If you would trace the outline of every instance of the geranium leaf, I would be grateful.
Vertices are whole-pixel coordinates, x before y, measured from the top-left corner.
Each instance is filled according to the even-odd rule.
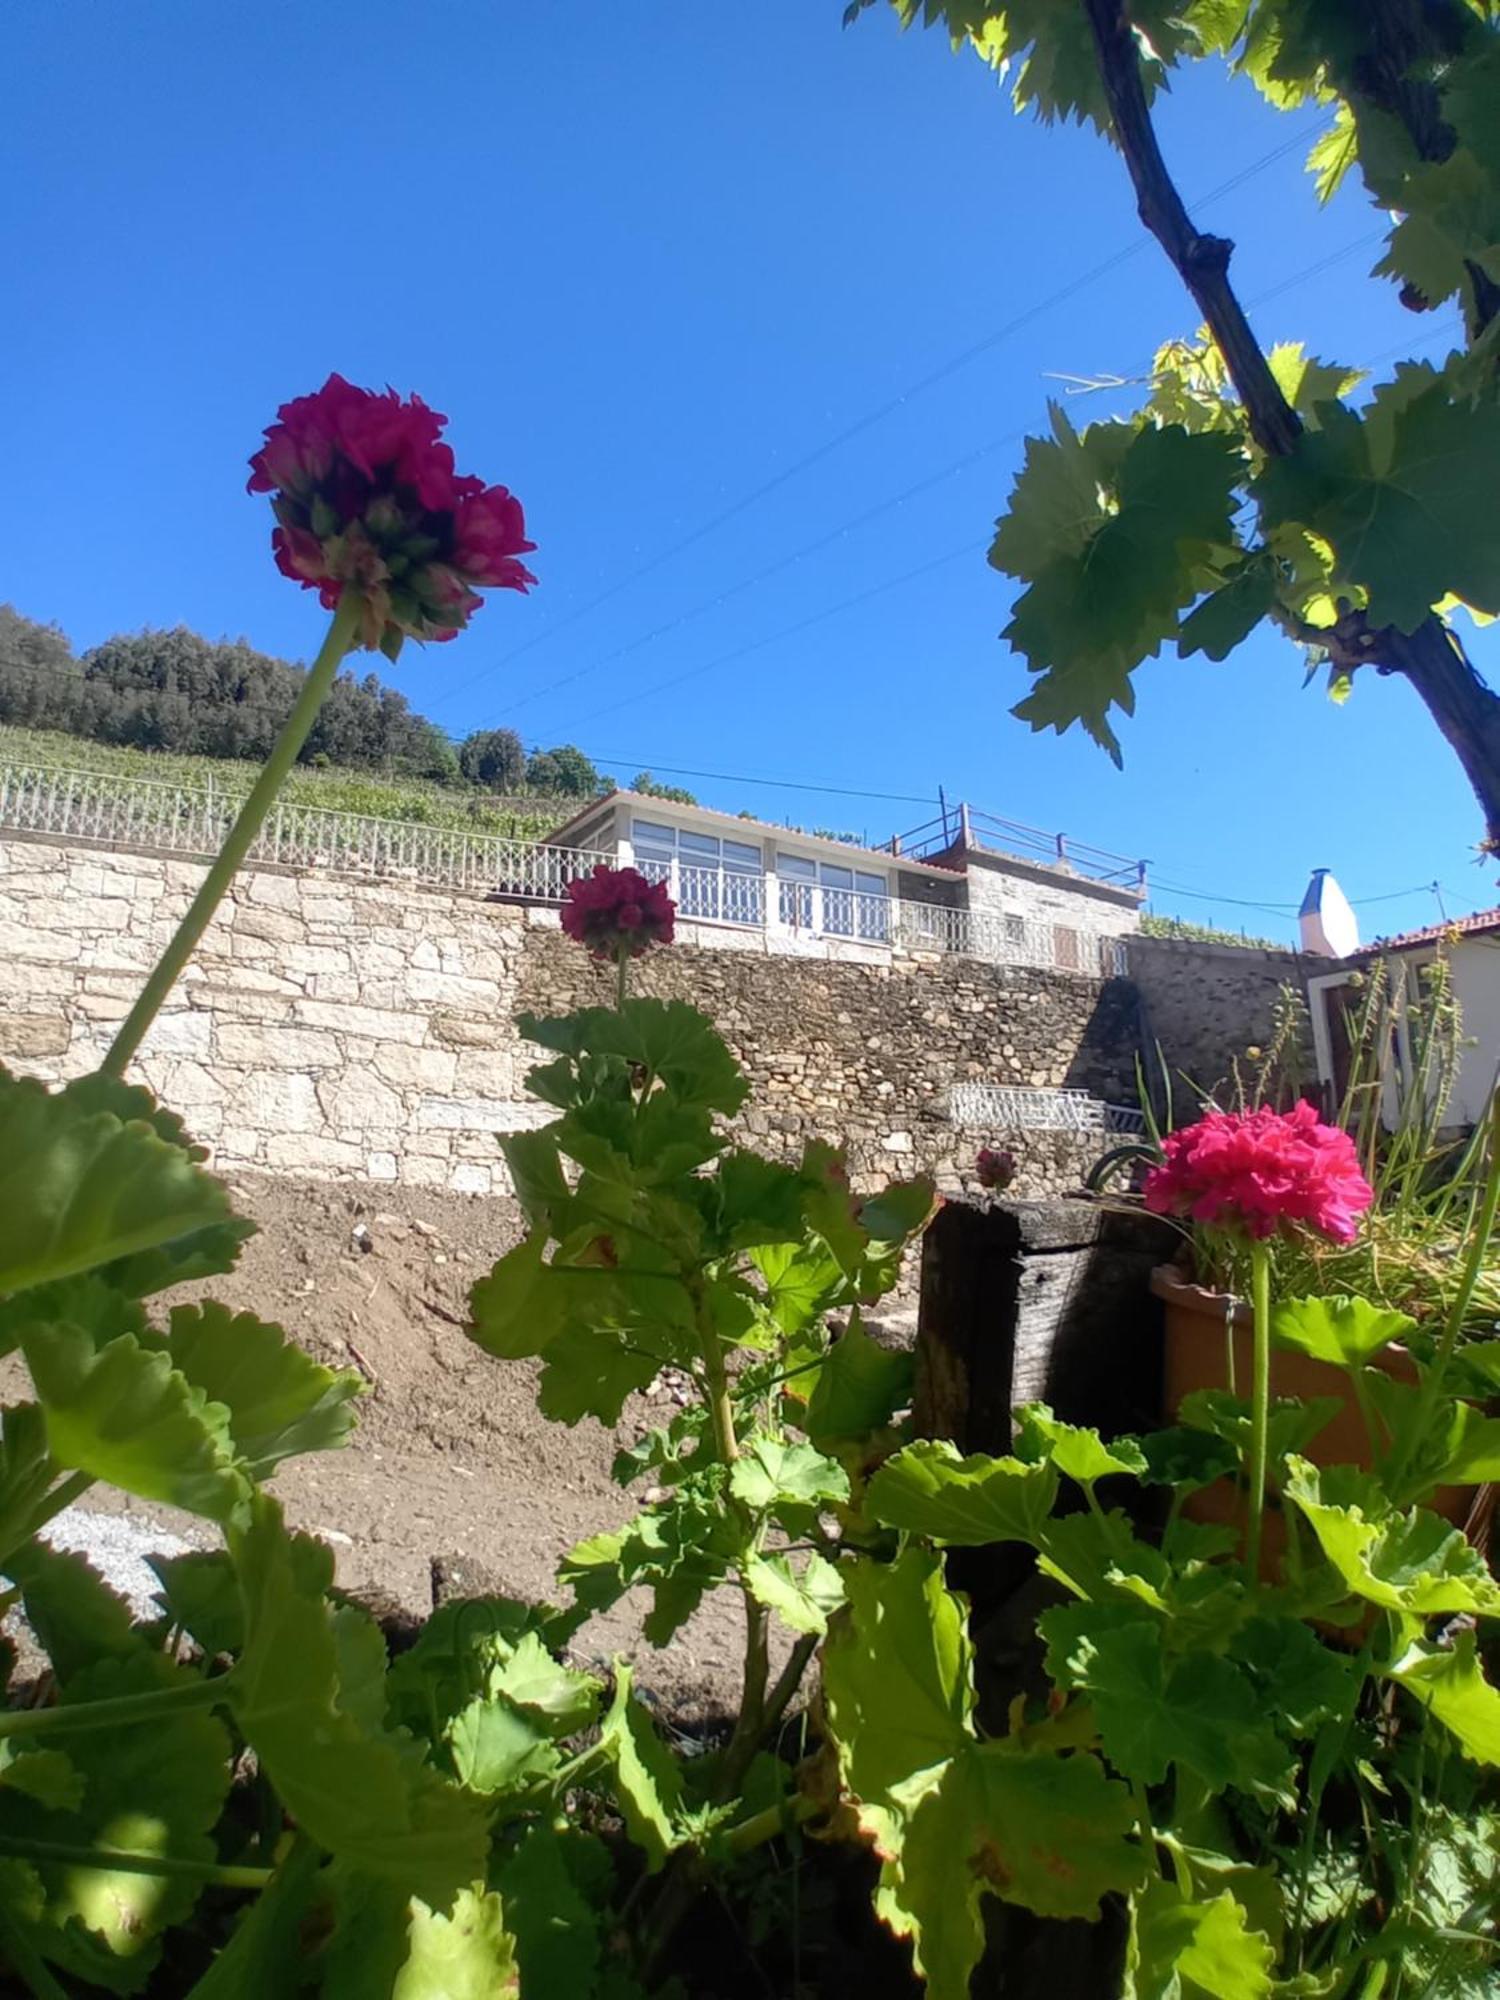
[[[1404,1314],[1379,1308],[1358,1297],[1333,1296],[1286,1300],[1273,1308],[1271,1326],[1273,1342],[1318,1360],[1347,1368],[1358,1368],[1391,1342],[1403,1340],[1416,1328],[1416,1322]]]
[[[60,1680],[65,1683],[99,1660],[129,1656],[147,1647],[147,1637],[134,1621],[129,1605],[115,1593],[81,1553],[59,1550],[37,1538],[12,1551],[5,1563],[5,1572],[21,1590],[26,1618]]]
[[[63,1322],[29,1328],[22,1344],[46,1420],[49,1446],[56,1464],[88,1473],[143,1498],[161,1501],[224,1523],[249,1496],[249,1481],[235,1463],[226,1408],[210,1401],[175,1368],[166,1352],[147,1349],[135,1335],[124,1334],[100,1347],[86,1330]]]
[[[1301,1452],[1345,1407],[1339,1399],[1331,1397],[1273,1401],[1268,1414],[1268,1464],[1275,1470],[1288,1455]],[[1248,1462],[1253,1421],[1249,1402],[1219,1390],[1195,1390],[1182,1398],[1178,1415],[1185,1426],[1204,1430],[1234,1446],[1241,1457]]]
[[[1210,1432],[1181,1425],[1144,1435],[1138,1441],[1147,1469],[1139,1476],[1148,1483],[1180,1487],[1189,1492],[1200,1490],[1238,1472],[1240,1455],[1234,1444]]]
[[[557,1767],[557,1753],[545,1724],[503,1697],[474,1699],[453,1718],[446,1735],[455,1774],[465,1787],[490,1799],[525,1787],[550,1773]]]
[[[966,1458],[947,1440],[918,1440],[889,1459],[870,1480],[865,1504],[876,1520],[950,1546],[980,1546],[991,1542],[1017,1540],[1036,1545],[1042,1538],[1058,1492],[1058,1475],[1053,1465],[977,1454]]]
[[[315,1845],[294,1842],[268,1885],[249,1905],[232,1936],[188,1995],[188,2000],[266,2000],[269,1995],[295,1992],[306,1965],[307,1949],[304,1927],[320,1887],[318,1873],[322,1858]],[[327,1984],[321,1992],[336,2000]]]
[[[1325,1646],[1307,1624],[1292,1618],[1253,1618],[1233,1635],[1232,1652],[1235,1661],[1248,1668],[1260,1688],[1268,1713],[1275,1714],[1292,1737],[1310,1737],[1321,1723],[1346,1719],[1361,1685],[1353,1674],[1349,1654]]]
[[[1249,1928],[1245,1912],[1228,1890],[1209,1901],[1191,1901],[1171,1884],[1155,1880],[1133,1902],[1125,2000],[1263,2000],[1272,1994],[1275,1953],[1268,1938]]]
[[[489,1839],[486,1810],[411,1756],[409,1746],[365,1730],[347,1705],[340,1675],[340,1649],[328,1603],[301,1578],[275,1503],[262,1493],[252,1502],[249,1527],[233,1535],[232,1547],[244,1597],[247,1641],[229,1686],[235,1718],[286,1806],[313,1839],[350,1864],[444,1905],[459,1885],[482,1878]]]
[[[75,1811],[81,1806],[86,1786],[83,1774],[64,1751],[52,1749],[17,1749],[13,1738],[0,1742],[0,1788],[15,1790],[43,1807],[57,1811]]]
[[[294,1343],[279,1326],[212,1302],[172,1309],[166,1346],[175,1366],[204,1396],[228,1409],[230,1432],[236,1454],[253,1479],[265,1480],[282,1460],[305,1452],[332,1449],[343,1443],[355,1423],[354,1400],[366,1392],[364,1378],[355,1370],[330,1370]]]
[[[1345,1467],[1320,1470],[1303,1459],[1291,1459],[1285,1493],[1311,1526],[1323,1551],[1353,1593],[1386,1609],[1418,1616],[1461,1612],[1500,1613],[1500,1591],[1481,1556],[1456,1529],[1437,1515],[1419,1508],[1397,1513],[1373,1476]]]
[[[810,1555],[800,1573],[794,1569],[788,1557],[778,1554],[747,1556],[742,1571],[745,1585],[757,1600],[770,1609],[792,1630],[802,1634],[822,1634],[827,1631],[828,1619],[843,1601],[843,1588],[840,1570],[815,1552]]]
[[[1127,1787],[1108,1778],[1098,1760],[1084,1752],[1062,1757],[1047,1750],[1017,1750],[1004,1743],[970,1744],[946,1767],[938,1784],[921,1799],[911,1816],[901,1848],[896,1899],[913,1932],[916,1960],[933,2000],[968,2000],[970,1976],[983,1950],[981,1897],[990,1890],[1045,1917],[1097,1919],[1102,1897],[1135,1889],[1145,1872],[1145,1858],[1133,1838],[1135,1815]]]
[[[564,1666],[551,1655],[535,1630],[522,1634],[508,1660],[490,1670],[489,1692],[504,1696],[520,1710],[537,1720],[550,1736],[561,1737],[590,1726],[596,1718],[602,1689],[599,1681],[591,1675]]]
[[[910,1397],[914,1374],[914,1357],[909,1353],[885,1348],[867,1334],[856,1309],[844,1333],[833,1342],[816,1373],[806,1407],[805,1425],[809,1438],[821,1448],[829,1443],[862,1437],[886,1425]]]
[[[723,1155],[714,1176],[704,1184],[705,1198],[717,1239],[728,1247],[749,1248],[794,1242],[802,1223],[802,1181],[795,1169],[738,1148]]]
[[[385,1679],[391,1720],[421,1735],[443,1726],[472,1700],[476,1689],[487,1686],[490,1674],[513,1658],[528,1634],[537,1634],[545,1644],[562,1615],[554,1607],[494,1596],[449,1600],[428,1618],[414,1644],[393,1659]]]
[[[842,1567],[849,1611],[835,1622],[824,1647],[824,1699],[846,1789],[862,1804],[884,1810],[915,1780],[919,1785],[972,1740],[972,1657],[961,1604],[946,1588],[941,1558],[913,1546],[889,1564],[861,1561]]]
[[[601,1743],[612,1764],[612,1783],[630,1838],[644,1851],[649,1872],[657,1871],[678,1842],[677,1817],[681,1809],[681,1781],[677,1766],[633,1694],[631,1670],[623,1663],[617,1663],[615,1695],[601,1729]]]
[[[1018,1411],[1017,1456],[1029,1462],[1050,1461],[1060,1473],[1085,1486],[1117,1473],[1140,1478],[1149,1467],[1137,1441],[1126,1437],[1105,1445],[1098,1431],[1058,1421],[1044,1404],[1030,1404]]]
[[[760,1436],[747,1439],[731,1469],[730,1486],[736,1497],[755,1512],[765,1512],[783,1501],[811,1504],[849,1500],[849,1476],[842,1466],[805,1442],[789,1443],[776,1437]]]
[[[431,1909],[420,1898],[413,1903],[407,1958],[391,1990],[391,2000],[506,2000],[506,1996],[519,1996],[521,1990],[513,1939],[507,1930],[501,1896],[475,1888],[463,1888],[447,1911]]]
[[[158,1594],[169,1617],[209,1656],[240,1653],[244,1644],[244,1615],[239,1579],[232,1559],[226,1550],[194,1551],[178,1556],[148,1556],[146,1560],[159,1579]],[[287,1539],[288,1555],[302,1590],[310,1595],[326,1595],[334,1585],[334,1556],[327,1544],[308,1534],[292,1534]]]
[[[1469,1630],[1456,1635],[1452,1646],[1439,1648],[1416,1642],[1387,1670],[1389,1677],[1405,1688],[1455,1735],[1465,1755],[1484,1766],[1500,1766],[1500,1693],[1486,1680],[1478,1658],[1475,1635]]]
[[[95,1109],[87,1090],[73,1085],[55,1094],[33,1080],[19,1080],[0,1069],[0,1293],[9,1294],[109,1265],[229,1220],[228,1195],[181,1146],[166,1141],[144,1118],[124,1122],[110,1110]]]
[[[801,1333],[846,1296],[848,1282],[841,1264],[823,1242],[788,1242],[757,1246],[749,1258],[764,1279],[767,1307],[777,1327],[790,1337]]]
[[[749,1087],[725,1044],[702,1013],[683,1001],[628,999],[622,1008],[584,1008],[562,1017],[541,1018],[523,1013],[516,1020],[523,1037],[577,1061],[588,1057],[613,1058],[653,1074],[681,1101],[732,1116],[742,1105]]]
[[[592,1835],[537,1823],[498,1868],[496,1879],[504,1902],[506,1922],[514,1936],[523,1994],[581,1996],[594,1993],[601,1960],[600,1913],[579,1884],[591,1870],[610,1876],[609,1852]]]
[[[29,1536],[37,1509],[53,1481],[54,1469],[48,1446],[45,1418],[39,1405],[29,1402],[7,1405],[0,1414],[0,1560]]]

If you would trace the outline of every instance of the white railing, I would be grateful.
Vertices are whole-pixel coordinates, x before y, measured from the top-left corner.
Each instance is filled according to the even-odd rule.
[[[251,851],[251,859],[286,866],[497,894],[546,903],[560,903],[569,881],[598,862],[613,863],[613,855],[515,839],[493,834],[341,812],[283,801],[274,806]],[[217,852],[241,801],[220,793],[106,773],[0,765],[0,827],[208,859]]]
[[[992,963],[1075,971],[1094,977],[1115,977],[1125,972],[1124,939],[1080,930],[1064,924],[986,911],[906,901],[894,905],[894,942],[909,950],[952,953]]]
[[[970,1081],[952,1086],[949,1103],[950,1115],[955,1126],[995,1130],[1046,1129],[1084,1133],[1141,1134],[1146,1126],[1141,1110],[1109,1104],[1078,1088],[1032,1088]]]

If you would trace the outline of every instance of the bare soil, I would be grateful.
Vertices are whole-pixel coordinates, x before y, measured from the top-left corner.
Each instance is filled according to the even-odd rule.
[[[236,1209],[260,1224],[233,1273],[186,1290],[277,1322],[322,1362],[363,1371],[370,1386],[351,1442],[342,1450],[289,1461],[272,1484],[291,1522],[332,1544],[342,1587],[422,1618],[434,1607],[434,1564],[454,1595],[499,1590],[521,1598],[553,1599],[556,1562],[580,1538],[622,1524],[639,1501],[609,1477],[615,1452],[672,1414],[674,1389],[665,1381],[631,1402],[617,1432],[589,1419],[571,1428],[548,1422],[535,1407],[536,1364],[496,1361],[468,1342],[462,1331],[468,1289],[520,1234],[515,1204],[497,1199],[246,1175],[233,1182]],[[718,1716],[735,1697],[741,1630],[738,1600],[724,1590],[710,1596],[667,1649],[653,1650],[638,1634],[645,1593],[637,1593],[584,1627],[572,1651],[581,1664],[622,1654],[636,1663],[639,1686],[662,1709],[687,1726]],[[204,1523],[98,1488],[84,1504],[158,1522],[200,1546],[214,1539]]]

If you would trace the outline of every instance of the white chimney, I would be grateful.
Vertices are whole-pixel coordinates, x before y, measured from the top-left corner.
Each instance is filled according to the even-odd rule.
[[[1300,907],[1299,918],[1302,949],[1308,953],[1342,960],[1359,949],[1358,919],[1333,874],[1327,868],[1316,868],[1313,873]]]

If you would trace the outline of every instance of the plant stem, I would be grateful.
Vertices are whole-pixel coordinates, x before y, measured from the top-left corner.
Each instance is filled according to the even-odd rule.
[[[264,1867],[227,1865],[179,1857],[155,1855],[0,1835],[0,1853],[20,1858],[169,1878],[182,1877],[221,1887],[262,1890],[272,1881],[275,1871]]]
[[[0,1908],[0,1955],[9,1961],[9,1968],[18,1975],[35,2000],[70,2000],[67,1992],[53,1977],[49,1968],[31,1941],[4,1910]]]
[[[1251,1453],[1247,1561],[1252,1587],[1259,1583],[1268,1446],[1270,1346],[1270,1258],[1267,1246],[1258,1240],[1251,1247],[1252,1294],[1254,1322]]]
[[[817,1816],[822,1809],[815,1801],[799,1793],[767,1808],[731,1829],[724,1837],[729,1852],[737,1857],[771,1841],[791,1828]]]
[[[356,590],[346,585],[327,634],[288,719],[216,857],[173,936],[112,1043],[101,1065],[102,1073],[120,1078],[141,1045],[166,997],[184,969],[261,828],[287,774],[304,743],[343,660],[352,648],[364,601]]]
[[[15,1736],[74,1733],[125,1726],[170,1716],[192,1709],[214,1706],[223,1700],[234,1675],[234,1669],[210,1679],[197,1679],[172,1687],[150,1690],[139,1694],[32,1709],[0,1711],[0,1740]]]

